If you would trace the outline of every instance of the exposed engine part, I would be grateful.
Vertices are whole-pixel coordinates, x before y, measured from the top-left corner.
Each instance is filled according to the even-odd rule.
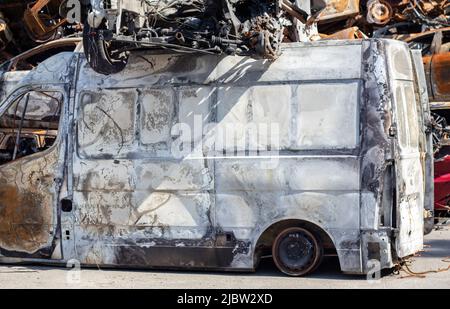
[[[5,1],[0,1],[0,11],[2,15],[0,18],[0,40],[0,62],[2,63],[12,58],[38,46],[62,37],[72,37],[81,36],[82,26],[78,21],[74,22],[65,22],[65,15],[70,11],[70,16],[83,17],[82,13],[86,14],[89,0],[27,0],[18,1],[9,0]],[[79,11],[72,9],[80,3],[82,4]]]
[[[387,24],[390,21],[394,14],[392,6],[387,1],[381,0],[370,0],[367,5],[367,16],[366,18],[368,23],[374,24],[382,26]]]
[[[405,10],[403,11],[404,15],[409,16],[417,22],[425,24],[431,27],[446,27],[450,26],[450,2],[447,0],[410,0]]]
[[[447,120],[443,117],[439,115],[436,113],[432,113],[432,126],[433,146],[433,150],[435,155],[436,155],[445,143],[445,141],[449,139],[450,135],[450,127],[448,127]]]
[[[372,0],[368,2],[367,9],[368,13],[367,22],[382,26],[391,23],[398,23],[408,21],[418,25],[422,25],[429,29],[431,28],[448,26],[450,22],[449,11],[449,2],[446,0]]]
[[[280,45],[283,41],[286,28],[292,26],[294,20],[306,23],[310,14],[301,9],[289,0],[193,0],[189,1],[173,0],[120,0],[112,1],[92,0],[84,32],[84,41],[86,56],[94,70],[104,75],[119,72],[125,67],[128,57],[129,51],[139,48],[168,49],[178,52],[189,53],[227,54],[246,55],[273,60],[280,56]]]
[[[357,26],[365,33],[370,36],[378,37],[409,33],[416,33],[450,26],[450,1],[446,0],[369,0],[365,1],[359,0],[324,0],[328,6],[321,14],[319,18],[319,32],[329,35],[346,28]]]

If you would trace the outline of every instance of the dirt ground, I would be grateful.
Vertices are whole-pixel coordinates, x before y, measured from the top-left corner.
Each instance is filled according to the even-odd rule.
[[[79,273],[62,268],[27,266],[0,266],[0,288],[144,288],[223,288],[227,289],[246,288],[268,289],[275,288],[405,288],[409,289],[434,288],[450,288],[450,271],[427,274],[423,277],[412,277],[402,271],[398,274],[387,272],[378,282],[368,282],[365,276],[357,276],[345,275],[340,272],[337,258],[326,258],[316,273],[306,278],[292,278],[281,275],[270,261],[263,262],[259,270],[255,273],[234,273],[175,271],[135,271],[83,269]],[[426,236],[426,249],[420,255],[412,259],[411,269],[415,272],[422,272],[450,267],[450,226],[447,225]]]

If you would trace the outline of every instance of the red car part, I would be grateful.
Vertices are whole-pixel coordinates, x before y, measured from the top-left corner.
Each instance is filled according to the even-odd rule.
[[[450,156],[445,157],[436,161],[434,166],[435,170],[434,174],[435,178],[434,182],[435,186],[435,211],[450,211],[450,206],[449,208],[450,200]]]

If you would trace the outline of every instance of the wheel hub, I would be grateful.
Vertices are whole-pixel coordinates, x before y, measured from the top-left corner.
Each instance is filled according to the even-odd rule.
[[[310,240],[300,233],[295,233],[287,235],[281,242],[280,245],[280,258],[284,265],[291,269],[303,269],[309,266],[314,256],[314,246]]]

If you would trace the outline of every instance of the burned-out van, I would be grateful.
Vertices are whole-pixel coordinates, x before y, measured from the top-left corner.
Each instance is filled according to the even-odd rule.
[[[262,257],[272,256],[277,267],[286,274],[297,276],[313,272],[325,255],[337,255],[343,272],[360,274],[393,266],[422,249],[426,209],[432,207],[431,151],[428,124],[428,102],[420,55],[413,54],[404,43],[385,40],[364,40],[285,45],[279,59],[272,61],[232,56],[133,53],[125,71],[109,76],[99,75],[90,68],[82,53],[63,53],[49,59],[27,74],[0,105],[0,127],[19,136],[23,130],[50,130],[59,134],[50,148],[17,157],[17,144],[10,160],[0,165],[0,262],[35,262],[61,264],[78,262],[85,266],[212,269],[253,271]]]

